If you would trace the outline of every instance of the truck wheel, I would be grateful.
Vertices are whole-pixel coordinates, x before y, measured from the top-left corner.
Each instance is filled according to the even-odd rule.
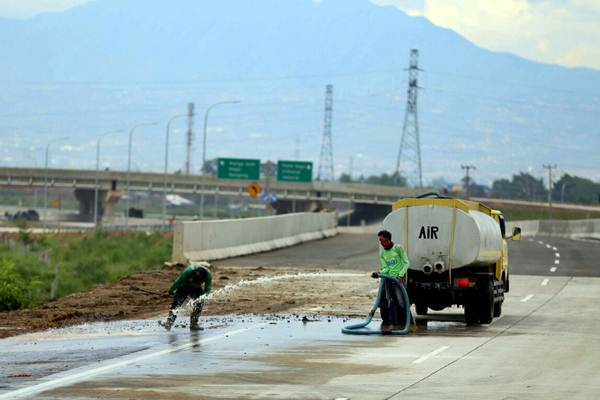
[[[494,296],[494,290],[493,283],[492,279],[488,279],[481,282],[481,287],[479,287],[480,293],[479,313],[479,317],[480,323],[485,324],[489,324],[492,322],[495,309]]]
[[[465,320],[468,326],[469,325],[473,325],[478,323],[479,322],[478,315],[478,308],[476,304],[477,303],[471,302],[464,306]]]
[[[494,306],[493,317],[497,318],[498,316],[499,318],[502,312],[502,305],[503,301],[500,301],[494,304]]]
[[[417,303],[416,306],[416,313],[419,315],[427,315],[428,311],[428,306],[422,303]]]

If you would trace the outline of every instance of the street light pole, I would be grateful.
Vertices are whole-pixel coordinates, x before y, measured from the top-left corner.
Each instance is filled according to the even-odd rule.
[[[562,183],[561,188],[561,203],[564,203],[564,196],[565,188],[571,183],[568,181],[566,181]]]
[[[44,217],[43,230],[46,231],[47,227],[48,209],[47,205],[48,201],[48,181],[49,169],[48,165],[49,161],[49,149],[51,144],[59,141],[68,140],[68,136],[56,139],[50,140],[47,144],[45,152],[45,169],[44,192]]]
[[[98,214],[99,180],[99,174],[100,152],[100,147],[101,139],[106,136],[110,134],[123,132],[123,130],[116,130],[118,131],[113,131],[105,133],[99,136],[97,140],[96,157],[96,165],[95,182],[94,205],[94,230],[98,230]]]
[[[154,126],[158,124],[157,122],[152,122],[150,123],[143,123],[135,125],[129,132],[128,155],[127,177],[126,190],[126,210],[125,214],[126,218],[126,226],[130,225],[129,224],[129,207],[130,201],[129,203],[130,192],[129,194],[130,186],[130,179],[131,161],[132,143],[132,139],[134,131],[138,128],[144,126]]]
[[[461,165],[461,169],[466,170],[465,184],[466,186],[466,198],[469,199],[470,197],[470,171],[471,169],[475,170],[477,168],[473,165]]]
[[[201,175],[204,176],[204,171],[206,160],[206,152],[208,117],[211,110],[215,107],[220,105],[231,104],[238,104],[242,102],[238,100],[234,100],[232,101],[226,101],[218,102],[213,104],[208,107],[205,113],[204,119],[203,140],[202,160],[201,171]],[[202,219],[204,214],[204,192],[202,189],[201,194],[200,215],[200,219]]]
[[[164,172],[163,177],[164,177],[163,188],[163,197],[162,218],[162,222],[164,226],[166,223],[166,216],[167,194],[167,184],[168,162],[169,139],[170,133],[170,125],[175,119],[190,116],[187,114],[180,114],[171,118],[168,122],[166,128],[165,156],[164,168]]]

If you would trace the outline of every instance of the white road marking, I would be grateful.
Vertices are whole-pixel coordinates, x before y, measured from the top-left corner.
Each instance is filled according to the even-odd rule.
[[[541,286],[547,286],[549,282],[549,279],[544,279],[541,284]]]
[[[413,362],[415,364],[419,364],[425,361],[430,358],[435,356],[448,349],[450,347],[448,346],[443,346],[429,353],[422,356]]]
[[[266,322],[249,327],[227,332],[204,339],[183,344],[178,346],[172,347],[147,354],[106,365],[96,368],[76,373],[72,375],[58,377],[55,379],[6,393],[0,395],[0,400],[15,399],[27,397],[56,388],[86,380],[91,377],[115,370],[122,367],[175,352],[201,344],[212,342],[242,333],[267,325]],[[59,374],[61,375],[65,373],[65,372]]]
[[[540,241],[537,242],[541,245],[544,245],[544,242]]]
[[[556,248],[555,246],[551,248],[555,251],[559,250],[557,248],[557,247]]]
[[[555,265],[556,265],[560,264],[560,260],[557,259],[554,261]]]
[[[546,247],[550,249],[552,246],[550,244],[546,244]]]
[[[530,299],[534,297],[534,294],[529,294],[529,295],[522,299],[521,298],[521,302],[526,302],[530,300]]]
[[[555,255],[556,258],[560,258],[560,253],[556,252]]]
[[[557,267],[552,267],[550,270],[550,272],[556,272],[557,271]]]

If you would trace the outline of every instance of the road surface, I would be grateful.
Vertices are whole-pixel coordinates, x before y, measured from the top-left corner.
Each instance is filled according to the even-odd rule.
[[[537,237],[511,244],[511,291],[507,294],[502,316],[489,325],[465,326],[461,309],[452,309],[430,315],[423,321],[418,334],[404,337],[341,335],[341,327],[357,320],[321,317],[304,323],[298,315],[203,317],[204,331],[194,334],[181,327],[169,333],[160,330],[153,320],[98,323],[0,340],[0,400],[13,398],[64,399],[248,399],[510,399],[593,399],[600,391],[600,342],[597,338],[600,327],[600,270],[596,265],[600,257],[600,243]],[[377,244],[372,235],[341,235],[334,238],[258,255],[223,261],[216,265],[325,268],[329,274],[343,273],[360,280],[376,267]]]

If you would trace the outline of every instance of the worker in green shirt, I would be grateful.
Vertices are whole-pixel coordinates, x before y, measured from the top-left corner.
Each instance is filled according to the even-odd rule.
[[[384,289],[379,306],[382,319],[382,331],[394,330],[403,328],[405,323],[410,323],[411,321],[403,321],[406,309],[411,304],[403,304],[403,298],[399,295],[399,291],[396,285],[404,282],[405,278],[410,262],[402,247],[392,241],[392,236],[389,231],[383,230],[378,233],[378,238],[380,243],[383,248],[380,253],[380,271],[372,274],[372,278],[379,278],[381,274],[397,278],[396,282],[387,278],[384,283]]]
[[[174,294],[174,298],[167,319],[158,323],[166,329],[170,330],[176,319],[176,315],[174,311],[182,305],[189,297],[193,302],[193,307],[190,319],[190,330],[201,330],[198,321],[204,305],[204,299],[199,299],[200,296],[210,293],[212,289],[212,275],[209,270],[210,264],[201,262],[188,262],[187,266],[173,283],[168,290],[169,294]],[[180,264],[185,266],[186,264]]]

